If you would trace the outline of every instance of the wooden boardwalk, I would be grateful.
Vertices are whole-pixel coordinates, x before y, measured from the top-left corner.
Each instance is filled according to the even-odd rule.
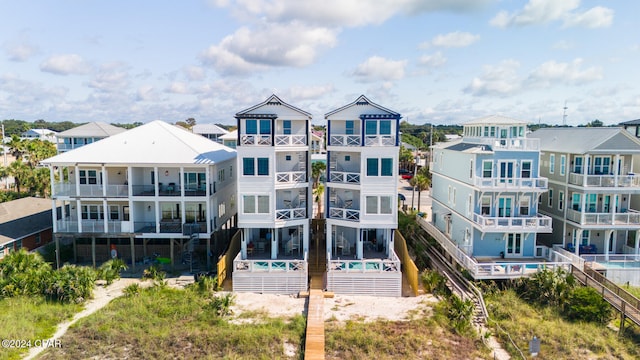
[[[323,360],[325,353],[324,347],[325,343],[324,328],[324,291],[317,289],[310,289],[307,314],[307,323],[304,360]]]

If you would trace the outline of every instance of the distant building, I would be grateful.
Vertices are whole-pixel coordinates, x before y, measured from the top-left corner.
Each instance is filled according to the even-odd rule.
[[[52,240],[52,204],[50,199],[28,197],[7,202],[0,203],[0,259],[10,252],[19,250],[21,248],[32,250],[48,243]]]
[[[56,144],[56,135],[59,134],[55,131],[47,129],[31,129],[21,133],[21,138],[29,140],[38,139],[44,141],[48,141]]]
[[[126,129],[118,127],[102,122],[92,122],[58,133],[57,138],[58,154],[84,146],[108,137],[114,135],[124,132]]]
[[[192,133],[197,134],[216,142],[222,143],[220,137],[228,133],[228,131],[214,124],[197,124],[192,127]]]
[[[324,132],[322,131],[312,131],[311,134],[311,154],[322,154],[326,153]]]
[[[234,131],[229,132],[226,134],[219,137],[220,140],[222,140],[222,144],[226,146],[231,148],[236,149],[237,143],[238,131],[236,130],[232,130]]]
[[[640,139],[640,119],[635,119],[637,120],[632,120],[620,123],[619,125],[621,126],[631,134],[636,137]]]

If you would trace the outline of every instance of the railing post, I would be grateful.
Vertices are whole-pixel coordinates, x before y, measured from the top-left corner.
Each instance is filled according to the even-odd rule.
[[[625,313],[625,303],[624,300],[621,304],[621,317],[620,322],[619,335],[622,335],[624,331]]]

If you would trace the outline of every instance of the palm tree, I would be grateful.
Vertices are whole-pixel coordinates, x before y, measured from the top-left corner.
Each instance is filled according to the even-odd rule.
[[[312,172],[313,184],[313,188],[317,188],[319,186],[319,182],[320,178],[325,171],[326,169],[326,164],[323,162],[320,161],[312,163]]]
[[[314,196],[314,200],[318,205],[318,209],[317,218],[322,218],[322,214],[323,214],[321,207],[321,201],[320,201],[324,192],[325,188],[323,184],[318,184],[316,188],[313,191]]]
[[[430,186],[430,182],[429,178],[422,174],[418,174],[409,181],[410,185],[414,187],[418,192],[418,210],[420,211],[421,196],[421,191],[427,190]]]

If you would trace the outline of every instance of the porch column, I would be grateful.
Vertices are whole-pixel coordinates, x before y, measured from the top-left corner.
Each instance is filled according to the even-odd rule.
[[[104,165],[104,163],[101,168],[102,176],[102,192],[104,197],[108,196],[107,195],[107,189],[108,179],[106,169]]]
[[[614,160],[613,165],[612,163],[613,168],[614,180],[614,186],[617,187],[618,187],[619,181],[619,175],[618,166],[620,159],[620,154],[616,154]]]
[[[586,209],[586,199],[588,195],[587,193],[582,193],[581,200],[580,222],[581,224],[585,221],[584,220]],[[586,178],[586,175],[585,176]]]
[[[589,155],[585,155],[584,158],[584,162],[583,167],[584,169],[583,174],[584,174],[583,178],[583,182],[582,186],[586,186],[587,182],[587,178],[591,171],[591,156]]]
[[[576,231],[575,229],[574,248],[574,252],[576,256],[579,256],[579,249],[582,237],[583,229],[577,229]]]
[[[160,175],[158,172],[158,168],[157,166],[152,169],[154,169],[153,171],[155,175],[154,184],[154,190],[156,198],[158,195],[159,197],[159,185]]]
[[[105,199],[104,197],[102,207],[103,205],[103,221],[104,231],[105,233],[109,233],[109,226],[108,228],[109,222],[108,224],[110,214],[108,210],[108,207],[106,197]]]
[[[60,252],[59,235],[55,234],[57,235],[54,235],[55,241],[55,246],[56,264],[56,269],[59,269],[60,267]]]
[[[78,233],[82,233],[83,232],[82,223],[81,201],[80,200],[76,200],[75,202],[76,210],[76,217],[78,225]]]
[[[275,229],[269,229],[268,235],[269,234],[271,234],[271,259],[276,260],[278,255],[279,236],[277,231],[272,231]]]
[[[310,244],[309,234],[310,232],[309,223],[305,223],[304,225],[303,223],[303,235],[304,233],[303,240],[303,254],[309,252],[309,242]]]
[[[247,235],[247,231],[248,233],[249,229],[242,229],[241,234],[241,258],[244,259],[242,260],[247,259],[247,245],[248,245],[246,240],[248,236]]]
[[[129,237],[130,241],[131,259],[131,267],[132,271],[135,271],[135,240],[134,236],[131,236]]]
[[[603,246],[604,244],[605,250],[604,248],[605,255],[605,259],[608,263],[609,259],[609,247],[611,236],[611,235],[615,233],[615,231],[613,230],[605,230],[604,234],[605,236],[605,240]],[[614,249],[615,247],[615,237],[614,239]]]
[[[386,256],[389,257],[390,257],[392,249],[393,251],[394,249],[394,245],[395,231],[394,231],[391,229],[389,229],[389,245],[386,251]]]
[[[332,254],[333,254],[332,248],[333,246],[332,232],[330,226],[332,225],[327,225],[328,228],[325,235],[326,241],[324,252],[325,257],[327,253]],[[326,259],[329,260],[331,259]]]
[[[79,187],[80,183],[79,168],[77,164],[76,164],[74,168],[75,174],[74,173],[75,179],[75,195],[80,195],[80,189]]]
[[[96,259],[95,242],[96,241],[95,237],[92,237],[91,240],[92,261],[92,262],[94,269],[96,266]]]
[[[635,235],[634,252],[636,256],[636,258],[639,254],[639,253],[640,231],[636,230]]]
[[[358,259],[362,259],[363,257],[363,229],[359,228],[357,233],[358,235],[355,245],[356,258]]]

